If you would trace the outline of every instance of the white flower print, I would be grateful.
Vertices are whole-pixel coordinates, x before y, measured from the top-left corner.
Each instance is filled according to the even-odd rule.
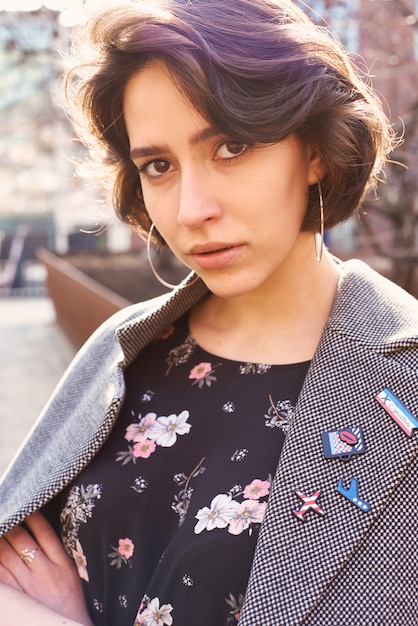
[[[147,608],[138,614],[136,623],[145,626],[171,626],[173,623],[173,619],[171,615],[173,608],[171,604],[167,604],[160,606],[160,601],[158,597],[155,597],[149,602]]]
[[[131,485],[131,488],[138,493],[142,493],[148,487],[148,483],[147,479],[141,476],[140,476],[136,478],[135,477],[134,483],[135,484]]]
[[[196,518],[198,521],[193,532],[200,534],[205,529],[210,531],[216,528],[226,528],[235,514],[240,505],[236,501],[232,500],[231,496],[226,494],[218,494],[212,501],[210,507],[204,507],[198,511]]]
[[[142,394],[140,398],[140,399],[142,403],[146,403],[151,401],[155,394],[156,393],[150,390],[148,390]]]
[[[271,369],[271,365],[267,364],[246,363],[239,366],[239,371],[241,375],[256,374],[263,374],[267,373]]]
[[[96,501],[100,499],[102,494],[102,484],[90,484],[86,486],[82,485],[74,485],[70,490],[64,507],[61,512],[60,519],[63,536],[64,547],[71,557],[74,549],[78,553],[77,543],[80,526],[86,523],[92,516]]]
[[[256,500],[244,500],[239,506],[234,516],[230,522],[228,528],[228,532],[234,535],[238,535],[249,528],[252,523],[261,524],[264,516],[267,505],[267,503],[261,503]]]
[[[265,420],[265,425],[270,428],[278,427],[285,433],[287,433],[289,429],[289,425],[293,418],[296,410],[289,400],[285,400],[279,401],[274,404],[272,397],[269,396],[270,407],[264,416]]]
[[[119,594],[118,600],[119,598],[119,604],[121,608],[127,608],[128,606],[128,599],[126,595],[124,594],[120,595]]]
[[[186,363],[195,350],[196,346],[195,342],[191,335],[188,336],[183,343],[170,351],[166,360],[168,364],[168,368],[166,374],[167,375],[169,374],[173,366],[177,366]]]
[[[154,441],[159,445],[163,447],[171,447],[177,442],[177,435],[188,434],[191,428],[191,424],[186,423],[189,417],[189,412],[185,410],[178,415],[174,414],[167,416],[162,416],[158,418],[148,431],[148,437]]]
[[[182,583],[186,586],[189,587],[193,587],[194,583],[193,579],[190,575],[186,574],[185,574],[182,579]]]
[[[205,529],[210,531],[216,528],[224,528],[228,527],[228,532],[233,535],[238,535],[247,530],[251,536],[254,524],[261,524],[267,507],[267,502],[260,502],[260,499],[268,496],[271,483],[271,476],[269,475],[266,481],[255,479],[242,490],[241,486],[237,484],[232,487],[227,493],[219,494],[212,500],[210,507],[204,507],[200,509],[195,517],[198,521],[195,526],[194,530],[195,534],[199,534]],[[241,503],[234,499],[242,495],[245,497]]]
[[[99,599],[94,598],[92,602],[93,602],[93,606],[95,610],[96,611],[101,614],[103,613],[103,603],[98,600]]]

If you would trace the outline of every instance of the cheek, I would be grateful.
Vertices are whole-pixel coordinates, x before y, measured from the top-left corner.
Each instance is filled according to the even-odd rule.
[[[174,193],[168,189],[162,187],[155,187],[148,184],[147,185],[146,180],[142,186],[142,195],[146,211],[158,229],[158,224],[166,228],[171,224],[176,223],[177,215],[177,203]]]
[[[176,234],[176,218],[174,212],[170,210],[170,204],[162,200],[158,201],[151,193],[151,197],[146,198],[145,193],[144,196],[145,208],[151,220],[154,224],[156,229],[172,251],[176,250],[177,235]]]

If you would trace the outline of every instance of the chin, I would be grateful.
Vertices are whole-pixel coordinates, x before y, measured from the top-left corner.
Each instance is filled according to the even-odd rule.
[[[258,285],[248,284],[248,282],[240,280],[236,277],[232,278],[219,279],[211,278],[207,279],[202,276],[202,279],[212,294],[220,298],[233,298],[247,295],[257,290]]]

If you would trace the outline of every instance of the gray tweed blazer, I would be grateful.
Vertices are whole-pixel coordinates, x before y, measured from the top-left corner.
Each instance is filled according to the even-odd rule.
[[[349,261],[345,264],[332,311],[305,381],[279,462],[259,540],[239,626],[325,625],[330,626],[418,625],[418,470],[418,433],[406,433],[375,398],[387,387],[413,416],[418,417],[418,302],[359,261]],[[143,304],[133,305],[113,316],[91,338],[76,357],[0,484],[0,532],[5,532],[41,506],[69,483],[90,461],[106,439],[117,416],[124,397],[124,369],[151,340],[207,293],[204,283],[199,282]],[[325,457],[321,434],[359,427],[363,430],[365,451],[346,460]]]

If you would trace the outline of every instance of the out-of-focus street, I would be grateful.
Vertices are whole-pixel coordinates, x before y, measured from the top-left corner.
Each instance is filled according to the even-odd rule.
[[[52,301],[46,297],[29,298],[25,297],[0,298],[0,475],[8,465],[76,351],[56,322]]]

